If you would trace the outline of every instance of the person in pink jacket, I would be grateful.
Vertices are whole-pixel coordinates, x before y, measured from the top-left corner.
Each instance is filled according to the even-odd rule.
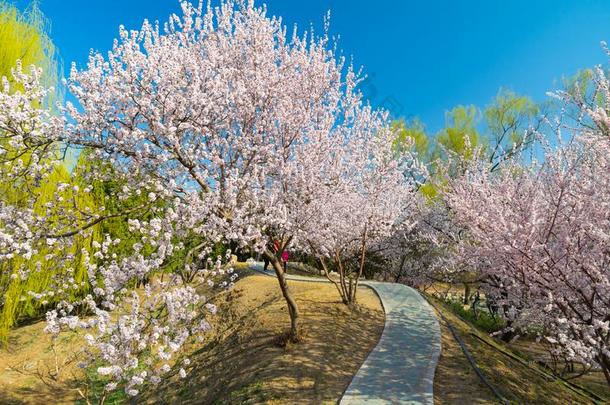
[[[283,263],[284,271],[287,272],[287,263],[289,259],[289,254],[288,250],[285,250],[282,252],[281,259]]]

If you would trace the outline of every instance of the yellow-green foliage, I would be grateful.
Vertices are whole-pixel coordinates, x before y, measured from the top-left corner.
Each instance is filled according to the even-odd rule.
[[[498,93],[492,104],[486,108],[483,114],[489,130],[497,143],[508,143],[508,147],[513,144],[520,144],[523,140],[529,121],[539,113],[539,107],[528,97],[524,96],[520,96],[509,90],[501,89]]]
[[[434,137],[430,137],[427,133],[424,125],[420,120],[416,119],[409,121],[399,120],[392,123],[392,128],[397,135],[393,145],[395,152],[400,155],[406,151],[416,151],[420,160],[428,164],[430,171],[429,176],[424,184],[419,188],[419,192],[429,201],[435,201],[440,191],[447,183],[445,176],[451,176],[460,171],[459,166],[464,162],[473,158],[476,148],[482,146],[486,140],[481,138],[477,130],[477,124],[479,112],[475,106],[459,106],[446,113],[446,126]],[[442,166],[450,162],[449,172],[441,171],[439,165]]]
[[[568,77],[563,79],[563,86],[565,90],[570,94],[575,95],[578,93],[585,95],[589,93],[595,86],[594,78],[596,73],[591,69],[585,69],[577,72],[574,76]],[[603,97],[601,94],[598,96]]]
[[[430,180],[424,184],[419,188],[419,192],[429,201],[434,201],[438,194],[437,188]]]
[[[391,128],[396,134],[396,138],[393,146],[396,152],[400,154],[407,150],[415,150],[421,160],[425,160],[429,147],[429,140],[425,130],[425,126],[419,119],[415,119],[410,122],[407,122],[403,119],[392,122]]]
[[[72,240],[73,244],[61,251],[61,256],[73,255],[73,259],[59,266],[56,259],[46,259],[47,254],[52,253],[51,248],[41,245],[36,254],[29,260],[18,257],[0,264],[0,291],[4,291],[4,301],[0,309],[0,339],[5,340],[10,329],[20,317],[33,317],[39,315],[44,306],[37,300],[28,295],[28,291],[41,292],[47,289],[51,284],[53,276],[59,271],[65,271],[69,268],[73,268],[73,275],[75,283],[84,285],[78,290],[71,290],[70,297],[80,296],[88,290],[86,266],[83,261],[82,252],[83,248],[91,252],[93,240],[101,240],[99,228],[94,228],[91,235],[85,236],[77,236]],[[32,187],[31,192],[38,197],[34,206],[34,212],[39,215],[44,215],[46,210],[45,203],[52,200],[57,188],[58,184],[70,182],[70,175],[64,167],[59,166],[50,176],[39,184]],[[92,197],[82,193],[73,193],[70,188],[59,193],[63,198],[66,209],[72,203],[73,197],[80,209],[95,209],[96,203]],[[20,192],[16,191],[11,194],[10,198],[16,198]],[[51,297],[47,305],[52,305],[54,301]],[[21,277],[22,273],[26,272],[27,276]]]
[[[437,142],[447,150],[454,153],[462,159],[466,160],[471,159],[475,148],[479,146],[480,137],[476,128],[477,120],[477,107],[472,106],[459,106],[446,113],[446,127],[437,134],[436,138]]]
[[[76,283],[84,283],[84,287],[79,291],[72,292],[75,295],[84,293],[88,287],[86,270],[82,260],[82,249],[91,250],[91,244],[94,239],[101,239],[99,229],[95,228],[90,236],[76,236],[71,246],[61,253],[73,255],[73,259],[58,267],[54,259],[46,259],[47,254],[51,253],[51,248],[43,245],[31,259],[16,258],[0,263],[0,342],[6,342],[8,332],[19,318],[40,315],[44,307],[37,301],[28,295],[28,291],[41,292],[48,288],[57,270],[64,271],[71,267],[74,271],[73,276]],[[8,3],[0,1],[0,77],[5,76],[12,82],[11,70],[19,59],[24,67],[34,64],[43,69],[45,85],[54,87],[58,82],[58,65],[53,44],[46,32],[46,23],[44,17],[35,5],[24,13]],[[35,198],[34,211],[41,215],[45,213],[45,204],[52,200],[59,183],[69,183],[77,180],[71,180],[68,170],[62,166],[58,166],[45,180],[38,182],[23,179],[18,183],[0,179],[0,197],[5,203],[24,207],[28,199]],[[69,189],[61,193],[67,208],[74,198],[81,209],[88,207],[95,210],[96,202],[93,197],[85,195],[72,196],[72,191]],[[14,92],[20,89],[11,83]],[[60,94],[56,91],[54,98],[61,98]],[[47,305],[54,304],[51,298]],[[27,160],[27,153],[23,158]]]
[[[460,167],[465,162],[472,159],[477,148],[483,145],[486,140],[481,138],[477,130],[478,110],[475,106],[458,106],[446,113],[446,125],[436,136],[434,146],[430,152],[430,176],[425,184],[418,190],[430,201],[434,201],[447,183],[447,176],[451,177],[456,175],[461,171]],[[440,166],[446,165],[450,163],[443,171]]]
[[[419,192],[429,201],[434,202],[448,183],[449,178],[461,175],[465,167],[474,157],[475,152],[479,153],[478,158],[488,159],[492,164],[500,159],[500,155],[510,156],[522,146],[526,146],[532,142],[532,134],[528,130],[541,110],[529,97],[519,95],[507,89],[500,89],[497,95],[482,113],[474,106],[458,106],[445,113],[445,127],[432,137],[426,132],[424,124],[416,118],[408,121],[399,120],[392,123],[392,128],[396,134],[393,147],[398,156],[406,151],[416,150],[421,161],[428,163],[429,175],[424,184],[419,188]],[[576,88],[583,90],[591,87],[591,75],[589,71],[584,71],[566,84],[566,88],[576,92]],[[480,135],[478,129],[480,117],[484,118],[484,132]]]
[[[55,47],[47,33],[47,24],[45,18],[35,4],[28,9],[25,13],[21,13],[15,6],[0,0],[0,76],[5,76],[12,82],[11,69],[15,66],[16,60],[21,60],[23,66],[35,65],[42,68],[44,72],[44,78],[46,86],[57,86],[58,64]]]
[[[392,129],[396,134],[396,138],[393,145],[395,152],[400,155],[408,151],[413,151],[417,152],[418,157],[422,162],[429,163],[431,148],[431,143],[428,134],[426,133],[425,126],[418,118],[408,121],[403,119],[392,122]],[[427,178],[425,184],[420,186],[419,191],[429,202],[436,198],[438,191],[433,178]]]

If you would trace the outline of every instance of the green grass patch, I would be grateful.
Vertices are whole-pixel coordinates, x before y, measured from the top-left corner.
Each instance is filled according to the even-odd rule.
[[[91,404],[98,403],[104,394],[104,386],[109,383],[110,379],[99,375],[97,372],[97,365],[94,365],[87,368],[85,372],[87,385],[88,389],[86,393]],[[121,405],[129,402],[127,395],[121,388],[107,394],[104,403],[106,405]],[[78,405],[86,405],[87,403],[84,399],[80,398],[74,403]],[[80,390],[85,394],[85,389]]]
[[[504,328],[506,324],[505,320],[499,316],[493,316],[487,311],[480,307],[478,307],[476,311],[471,307],[465,307],[461,300],[455,300],[449,299],[444,301],[448,308],[453,312],[469,322],[479,329],[489,333],[494,333]]]

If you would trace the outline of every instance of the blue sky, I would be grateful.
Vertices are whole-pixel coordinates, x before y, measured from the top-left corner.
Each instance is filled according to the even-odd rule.
[[[583,68],[607,62],[599,44],[602,39],[610,42],[610,2],[601,0],[558,1],[495,1],[325,0],[266,0],[271,14],[280,15],[290,27],[295,23],[307,30],[312,23],[319,30],[326,11],[331,10],[331,34],[340,36],[339,45],[346,56],[353,56],[355,66],[363,66],[370,79],[363,89],[374,105],[385,105],[396,115],[420,117],[433,133],[443,126],[445,111],[459,104],[475,104],[483,108],[502,86],[531,96],[538,101],[544,100],[546,91],[556,88],[562,76],[571,75]],[[51,33],[67,69],[72,61],[83,67],[90,49],[104,51],[110,48],[121,23],[128,28],[138,28],[144,18],[165,20],[169,13],[178,11],[178,2],[173,0],[41,0],[41,8],[53,25]],[[19,7],[27,6],[28,1],[16,0]]]

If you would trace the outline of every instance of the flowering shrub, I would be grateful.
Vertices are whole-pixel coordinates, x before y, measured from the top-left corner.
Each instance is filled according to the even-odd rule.
[[[64,330],[86,330],[87,350],[83,365],[98,364],[97,372],[108,378],[107,392],[122,386],[129,395],[136,395],[143,384],[158,382],[162,373],[169,371],[171,358],[192,336],[199,336],[210,328],[205,314],[215,314],[216,307],[195,291],[196,285],[230,287],[236,277],[230,264],[224,264],[220,258],[214,262],[206,257],[211,248],[201,245],[197,251],[197,261],[190,261],[188,284],[179,273],[172,274],[164,281],[155,276],[176,252],[185,249],[181,241],[188,233],[194,216],[200,214],[181,199],[167,200],[172,195],[149,180],[142,182],[136,190],[129,187],[130,176],[124,175],[125,185],[118,198],[127,201],[131,193],[148,195],[143,205],[127,208],[119,214],[105,215],[103,207],[96,213],[89,207],[79,207],[80,196],[92,192],[92,186],[82,187],[59,184],[53,198],[46,203],[45,212],[35,211],[38,196],[34,193],[26,204],[16,205],[0,204],[0,259],[5,260],[19,259],[28,261],[47,248],[46,263],[66,270],[54,272],[48,290],[27,293],[44,307],[51,301],[59,303],[46,314],[47,332],[56,334]],[[62,120],[43,109],[33,107],[48,94],[39,84],[40,70],[33,69],[28,76],[17,66],[14,81],[23,87],[23,91],[12,92],[6,83],[0,95],[0,132],[3,138],[1,151],[7,162],[0,167],[3,178],[17,182],[22,178],[44,179],[60,164],[57,142],[62,139]],[[66,267],[76,259],[72,252],[75,241],[92,233],[94,225],[112,216],[127,217],[130,230],[137,238],[137,242],[128,247],[128,252],[118,252],[117,247],[122,242],[107,234],[98,242],[94,240],[90,248],[77,251],[78,263],[86,268],[88,281],[76,280],[73,267]],[[33,272],[26,267],[15,268],[11,278],[27,279]],[[81,299],[75,299],[73,292],[86,287],[92,292]],[[142,291],[136,287],[143,282],[147,284]],[[73,200],[68,210],[64,199]],[[158,203],[161,196],[166,197],[163,203]],[[179,373],[185,375],[183,367]]]

